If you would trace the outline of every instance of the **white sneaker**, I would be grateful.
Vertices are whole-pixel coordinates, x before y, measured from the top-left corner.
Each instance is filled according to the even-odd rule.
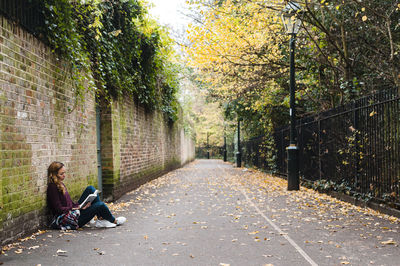
[[[94,218],[89,221],[89,226],[91,227],[95,227],[96,225],[96,221],[94,219]]]
[[[127,219],[125,217],[121,216],[122,217],[118,217],[114,220],[116,220],[116,225],[121,225],[126,222]]]
[[[97,220],[95,226],[95,227],[100,228],[111,228],[116,227],[116,224],[114,223],[112,223],[106,220]]]

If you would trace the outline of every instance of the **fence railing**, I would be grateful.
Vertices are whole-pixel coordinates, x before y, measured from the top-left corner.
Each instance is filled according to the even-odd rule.
[[[44,20],[44,16],[41,12],[43,3],[43,1],[37,0],[0,0],[0,13],[7,18],[17,23],[31,33],[37,36],[38,30],[45,26]]]
[[[223,158],[223,147],[217,146],[211,146],[207,147],[196,147],[195,154],[196,154],[196,158],[202,159],[210,157],[210,158],[217,159],[217,158],[219,159]]]
[[[297,121],[298,144],[300,152],[299,161],[300,175],[302,179],[310,181],[325,180],[346,188],[350,192],[380,200],[390,201],[400,206],[400,100],[398,90],[387,90],[357,100],[350,104],[333,109],[314,115],[303,118]],[[285,176],[287,172],[287,159],[286,148],[289,144],[289,127],[276,130],[273,134],[274,140],[274,147],[266,147],[262,137],[244,141],[242,147],[242,161],[246,164],[269,170]],[[272,156],[265,156],[269,152],[274,153],[273,162],[266,162]]]

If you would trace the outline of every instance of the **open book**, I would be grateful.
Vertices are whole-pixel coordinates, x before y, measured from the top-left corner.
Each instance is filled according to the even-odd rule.
[[[87,197],[79,206],[80,209],[85,206],[89,203],[91,203],[97,196],[99,192],[97,189],[94,193],[88,195]]]

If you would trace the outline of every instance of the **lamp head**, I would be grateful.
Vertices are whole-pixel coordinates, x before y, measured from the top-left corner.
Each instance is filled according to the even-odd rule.
[[[298,33],[299,32],[302,21],[301,17],[302,17],[303,13],[300,5],[297,3],[293,1],[289,1],[288,3],[282,11],[281,14],[281,18],[285,28],[285,33],[288,34],[294,35]]]

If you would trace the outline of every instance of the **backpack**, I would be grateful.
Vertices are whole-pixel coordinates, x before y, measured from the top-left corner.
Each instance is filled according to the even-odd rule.
[[[55,217],[50,225],[51,229],[66,230],[75,230],[79,228],[78,221],[80,215],[80,211],[78,210],[71,210],[67,213],[65,213]]]

